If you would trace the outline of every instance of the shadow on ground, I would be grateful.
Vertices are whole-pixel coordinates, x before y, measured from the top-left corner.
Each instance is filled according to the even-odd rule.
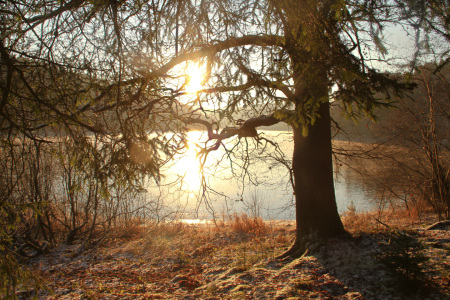
[[[431,234],[425,231],[403,232],[394,231],[375,234],[363,234],[349,240],[336,240],[331,242],[319,252],[316,256],[321,265],[326,267],[328,273],[351,290],[356,292],[367,299],[450,299],[448,280],[449,271],[448,267],[449,245],[448,240],[436,244]],[[443,266],[442,261],[448,261]]]

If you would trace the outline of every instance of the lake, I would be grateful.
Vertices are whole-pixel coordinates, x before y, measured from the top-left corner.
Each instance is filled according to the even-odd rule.
[[[163,214],[183,213],[183,218],[195,218],[208,219],[212,217],[225,217],[237,212],[244,212],[253,216],[260,216],[265,219],[295,219],[294,199],[289,170],[293,150],[292,131],[266,131],[260,132],[260,142],[253,139],[240,139],[236,138],[228,140],[218,150],[210,152],[205,160],[201,162],[204,157],[198,154],[205,145],[212,146],[206,142],[208,133],[197,131],[188,132],[189,147],[163,168],[161,173],[165,175],[159,187],[151,183],[147,188],[151,199],[157,199],[162,207]],[[343,213],[351,207],[359,212],[375,209],[377,199],[377,195],[374,188],[366,184],[360,175],[349,167],[335,165],[335,186],[336,196],[339,213]]]

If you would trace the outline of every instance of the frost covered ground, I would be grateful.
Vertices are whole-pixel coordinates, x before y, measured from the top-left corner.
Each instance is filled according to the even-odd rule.
[[[351,229],[354,238],[332,241],[318,252],[295,259],[275,259],[290,245],[296,223],[285,221],[265,222],[247,219],[247,227],[243,224],[201,225],[172,224],[153,229],[147,227],[105,239],[100,245],[92,246],[86,244],[62,245],[54,249],[50,253],[32,260],[32,267],[41,276],[49,290],[39,292],[39,299],[450,299],[450,232],[448,227],[442,227],[437,230],[424,230],[429,224],[416,225],[405,228],[373,228],[369,231]]]

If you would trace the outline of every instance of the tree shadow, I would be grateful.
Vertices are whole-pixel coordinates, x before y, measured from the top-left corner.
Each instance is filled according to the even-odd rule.
[[[441,288],[429,279],[430,268],[427,264],[428,258],[425,254],[425,247],[417,236],[400,232],[386,232],[373,234],[362,234],[349,239],[340,239],[332,240],[315,255],[327,271],[351,290],[358,292],[367,299],[422,299],[426,298],[433,299],[449,299],[449,295],[444,294]]]

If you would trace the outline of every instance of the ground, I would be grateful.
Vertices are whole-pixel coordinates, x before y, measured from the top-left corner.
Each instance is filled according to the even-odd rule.
[[[170,224],[155,228],[142,226],[102,240],[96,244],[77,243],[72,245],[60,245],[47,254],[36,258],[29,262],[49,291],[39,291],[39,299],[450,299],[450,232],[448,227],[442,227],[437,230],[425,230],[431,224],[414,224],[407,227],[388,227],[380,224],[368,230],[355,230],[356,217],[366,221],[369,217],[352,215],[345,223],[353,238],[332,240],[317,253],[306,253],[302,258],[276,259],[292,242],[295,224],[288,221],[264,222],[247,218],[235,219],[227,224],[203,225]],[[30,293],[18,293],[19,298],[25,298]]]

